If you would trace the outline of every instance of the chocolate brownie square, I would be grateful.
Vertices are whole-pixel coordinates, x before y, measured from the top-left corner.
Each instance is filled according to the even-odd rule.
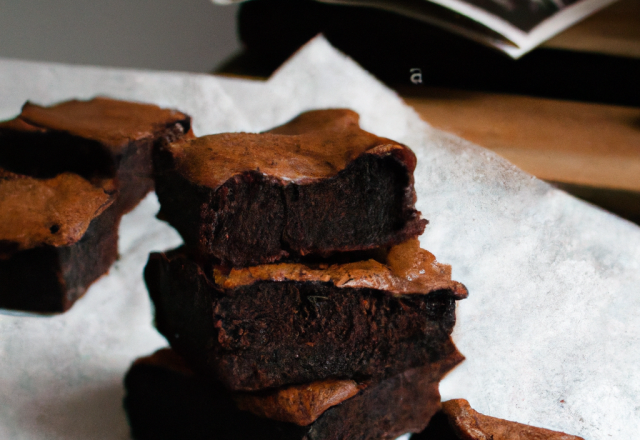
[[[449,338],[455,322],[455,301],[467,297],[467,288],[451,279],[450,267],[436,262],[432,254],[420,248],[416,238],[385,251],[382,261],[371,259],[330,265],[326,263],[276,263],[231,270],[199,264],[185,249],[151,254],[145,270],[145,280],[155,307],[156,326],[176,351],[201,373],[215,377],[230,389],[250,391],[327,379],[379,380],[430,362],[435,362],[449,355]]]
[[[285,257],[314,254],[324,256],[339,252],[369,249],[396,244],[422,234],[427,223],[416,210],[413,174],[416,163],[415,154],[406,146],[364,131],[359,126],[359,116],[351,110],[335,109],[306,112],[284,125],[261,134],[241,133],[218,134],[176,143],[157,149],[154,158],[156,189],[161,205],[159,216],[177,229],[187,245],[208,258],[236,267],[273,262]]]
[[[62,312],[68,309],[86,290],[89,285],[108,270],[117,257],[117,234],[120,216],[114,204],[117,194],[113,188],[113,181],[107,180],[100,186],[95,186],[76,174],[64,173],[48,179],[40,179],[0,170],[0,307],[37,312]]]

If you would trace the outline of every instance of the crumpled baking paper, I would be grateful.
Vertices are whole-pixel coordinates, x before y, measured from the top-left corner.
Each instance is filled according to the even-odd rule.
[[[576,199],[523,172],[496,155],[452,135],[431,128],[395,94],[320,37],[308,44],[265,83],[195,74],[125,70],[0,60],[0,120],[15,116],[26,99],[45,105],[67,99],[104,95],[174,107],[193,115],[196,135],[225,131],[259,131],[283,123],[306,109],[348,106],[361,114],[363,128],[409,145],[419,158],[415,176],[419,208],[430,222],[420,242],[440,260],[453,266],[453,278],[466,284],[471,296],[458,304],[454,341],[467,359],[441,382],[442,399],[465,398],[481,413],[578,435],[588,440],[633,439],[640,433],[640,228]],[[141,274],[149,251],[175,247],[181,239],[170,227],[154,218],[158,202],[152,194],[123,220],[120,231],[120,260],[67,314],[50,317],[0,316],[0,439],[129,439],[128,425],[121,405],[123,376],[132,360],[167,344],[152,326],[152,312]]]

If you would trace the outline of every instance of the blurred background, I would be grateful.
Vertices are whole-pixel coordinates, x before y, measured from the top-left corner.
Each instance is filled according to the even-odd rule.
[[[92,65],[201,72],[212,71],[220,62],[239,50],[240,46],[236,33],[236,19],[237,5],[217,6],[206,0],[118,0],[98,1],[76,0],[0,0],[0,57]]]

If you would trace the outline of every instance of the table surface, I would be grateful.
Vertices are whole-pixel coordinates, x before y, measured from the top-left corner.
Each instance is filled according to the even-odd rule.
[[[414,107],[421,117],[435,127],[455,134],[463,138],[494,151],[524,170],[545,180],[603,188],[640,192],[640,108],[565,101],[512,95],[419,87],[399,90],[407,103]]]

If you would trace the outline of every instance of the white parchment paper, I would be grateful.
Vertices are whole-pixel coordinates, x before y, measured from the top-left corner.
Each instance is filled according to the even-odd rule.
[[[481,413],[580,435],[589,440],[633,439],[640,431],[640,228],[575,199],[522,172],[493,153],[430,127],[394,94],[321,38],[316,38],[265,83],[192,74],[135,71],[26,62],[0,59],[0,120],[15,116],[26,99],[45,105],[70,98],[87,98],[100,94],[179,108],[193,116],[196,135],[225,131],[260,131],[284,122],[307,109],[348,106],[361,114],[363,128],[409,145],[419,157],[415,177],[419,208],[430,223],[420,242],[443,262],[452,264],[454,278],[469,287],[470,297],[458,304],[454,340],[467,359],[440,384],[443,399],[464,397]],[[175,247],[181,240],[170,227],[154,219],[158,201],[151,194],[138,208],[124,218],[120,230],[120,260],[68,313],[50,318],[0,315],[0,439],[129,439],[128,429],[121,405],[123,376],[132,360],[167,344],[152,326],[152,313],[141,275],[149,251]]]

